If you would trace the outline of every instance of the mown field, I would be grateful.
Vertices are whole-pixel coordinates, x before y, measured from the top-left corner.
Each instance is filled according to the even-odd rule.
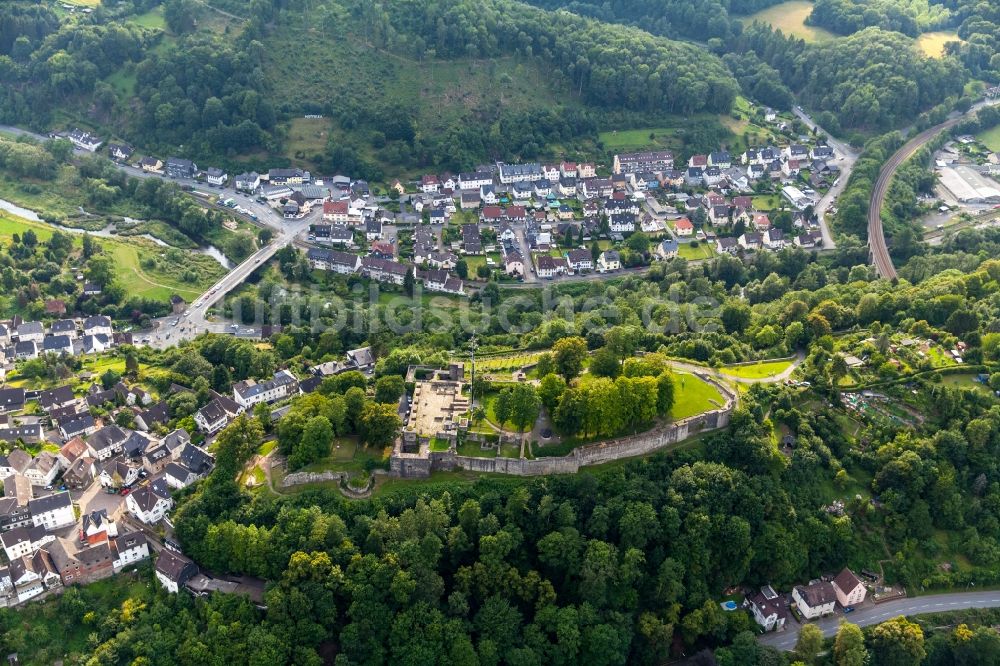
[[[769,7],[746,17],[745,22],[747,24],[758,21],[768,24],[786,34],[790,34],[810,42],[818,42],[837,38],[834,34],[824,29],[806,25],[805,21],[812,11],[812,2],[805,0],[790,0],[790,1]]]
[[[981,141],[992,151],[1000,152],[1000,126],[996,126],[977,135],[977,138]]]
[[[925,55],[932,58],[938,58],[943,57],[945,44],[950,41],[962,41],[956,32],[952,31],[935,31],[921,34],[916,40],[916,47]]]

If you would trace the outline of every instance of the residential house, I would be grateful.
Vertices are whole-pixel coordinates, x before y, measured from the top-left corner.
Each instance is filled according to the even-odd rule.
[[[309,172],[296,168],[275,168],[268,171],[268,182],[272,185],[300,185],[311,180],[311,176]]]
[[[182,464],[175,462],[170,462],[164,469],[164,479],[171,488],[180,489],[184,488],[195,482],[198,478],[194,472]]]
[[[516,200],[527,200],[531,198],[534,192],[534,187],[532,183],[526,182],[517,182],[512,185],[511,192]],[[543,181],[535,181],[539,183]]]
[[[189,559],[178,553],[164,549],[158,555],[155,567],[155,574],[161,585],[170,593],[177,593],[191,578],[199,573],[198,567]]]
[[[775,592],[771,586],[765,586],[756,593],[747,597],[745,601],[744,606],[749,608],[756,622],[766,631],[772,631],[783,628],[789,616],[789,612],[783,598]]]
[[[534,195],[539,198],[543,198],[549,195],[552,191],[550,182],[546,179],[533,182],[533,189]]]
[[[43,324],[37,321],[23,322],[16,326],[15,331],[15,337],[21,342],[33,341],[40,344],[44,339],[45,335],[45,330]]]
[[[535,263],[536,273],[539,278],[551,278],[563,273],[566,271],[566,263],[565,259],[558,259],[547,254],[535,255]]]
[[[61,587],[61,579],[48,554],[43,550],[39,550],[30,556],[24,556],[10,562],[9,569],[11,582],[16,592],[18,604],[43,593],[47,589]]]
[[[110,539],[109,544],[113,559],[113,569],[117,571],[125,567],[150,557],[150,550],[146,536],[140,532],[132,532]]]
[[[593,270],[593,258],[591,252],[586,249],[579,248],[570,250],[567,254],[567,261],[570,269],[577,273]]]
[[[574,162],[563,161],[560,165],[559,169],[560,171],[560,175],[564,177],[578,178],[577,168],[577,164]]]
[[[97,430],[97,425],[93,417],[88,413],[81,413],[67,416],[57,420],[57,427],[64,442],[69,440],[74,437],[85,437],[93,433]]]
[[[661,260],[668,260],[676,257],[678,253],[678,242],[674,239],[666,239],[657,244],[654,253],[657,258]]]
[[[674,221],[674,231],[678,237],[689,237],[693,235],[694,231],[694,224],[686,217],[682,217]]]
[[[275,373],[272,379],[260,383],[250,378],[236,383],[233,387],[234,400],[246,410],[261,402],[271,403],[287,398],[298,393],[298,382],[294,375],[287,370],[283,369]]]
[[[102,139],[78,128],[73,128],[66,136],[77,148],[91,152],[96,152],[103,143]]]
[[[785,238],[783,232],[779,229],[771,229],[763,234],[763,246],[770,250],[775,251],[783,249],[786,244]]]
[[[479,228],[476,224],[465,224],[461,226],[462,244],[463,250],[465,254],[473,255],[482,254],[483,250]]]
[[[50,556],[55,567],[64,585],[77,584],[88,584],[111,576],[114,572],[113,562],[114,558],[107,540],[79,548],[65,539],[59,538],[44,549]]]
[[[483,205],[493,205],[499,203],[499,197],[494,186],[490,184],[488,185],[483,185],[480,189],[480,200]]]
[[[464,284],[462,280],[452,276],[444,270],[433,269],[426,271],[423,275],[423,283],[425,288],[429,291],[464,295]]]
[[[95,458],[99,461],[107,460],[116,454],[122,452],[124,444],[130,434],[115,424],[111,424],[96,431],[87,438],[87,445],[93,453]]]
[[[80,352],[86,354],[94,354],[101,353],[110,349],[113,345],[113,336],[102,334],[96,335],[84,335],[80,343]]]
[[[371,347],[363,347],[346,352],[348,370],[356,370],[364,372],[374,368],[375,360]]]
[[[406,275],[413,269],[408,265],[393,261],[368,256],[361,259],[361,274],[366,277],[375,281],[398,285],[403,285]]]
[[[381,221],[376,219],[368,219],[365,224],[365,230],[366,240],[370,242],[381,239],[383,233]]]
[[[480,213],[480,219],[483,224],[490,226],[494,226],[499,224],[503,218],[503,211],[501,207],[494,205],[488,205],[483,207],[482,211]]]
[[[614,174],[669,170],[674,168],[674,155],[669,151],[647,151],[634,153],[616,154],[613,159],[612,169]],[[592,177],[596,174],[593,165],[589,165],[585,175],[580,177]]]
[[[732,165],[732,159],[730,153],[726,151],[717,151],[709,154],[707,162],[709,166],[713,166],[722,169],[729,169]]]
[[[59,459],[49,451],[41,451],[34,458],[32,462],[24,472],[24,476],[35,486],[50,486],[61,469]]]
[[[167,513],[173,506],[173,501],[171,497],[169,488],[163,479],[158,479],[147,485],[140,487],[126,496],[126,506],[128,511],[145,524],[155,524],[165,517]]]
[[[109,317],[102,315],[95,315],[85,319],[83,323],[83,329],[84,335],[89,336],[105,335],[109,337],[113,336],[114,332],[111,320]]]
[[[50,334],[54,336],[59,335],[63,335],[73,339],[77,337],[77,325],[75,320],[71,319],[63,319],[53,322],[50,326]],[[86,283],[83,292],[87,296],[88,287],[100,294],[101,292],[100,286],[92,283]]]
[[[55,536],[48,534],[43,526],[22,526],[11,529],[0,534],[0,541],[9,561],[32,554],[45,545],[55,540]]]
[[[254,171],[249,172],[245,172],[236,176],[234,182],[236,190],[242,192],[253,193],[260,187],[261,179],[259,174]]]
[[[752,232],[747,232],[738,237],[738,242],[739,246],[747,250],[760,250],[763,246],[763,237],[760,233]]]
[[[830,146],[824,145],[819,145],[812,148],[809,153],[810,160],[831,160],[834,156],[834,151]]]
[[[836,591],[832,583],[824,581],[817,581],[805,586],[794,586],[792,593],[792,597],[801,615],[808,620],[816,619],[821,616],[833,613],[837,598]]]
[[[209,167],[204,174],[209,185],[217,186],[221,187],[228,181],[228,174],[223,170],[216,167]]]
[[[164,446],[160,445],[146,451],[142,456],[142,466],[148,474],[154,475],[161,473],[171,461],[171,452]]]
[[[556,186],[558,193],[563,197],[571,197],[576,195],[577,189],[577,182],[575,178],[567,177],[560,177],[560,179]]]
[[[209,435],[214,435],[242,413],[243,408],[230,398],[213,392],[215,396],[210,402],[196,412],[194,416],[195,422],[201,430]]]
[[[160,173],[163,169],[163,165],[162,161],[155,157],[151,156],[146,156],[141,159],[139,163],[141,169],[146,172],[151,173]]]
[[[464,191],[473,190],[479,190],[482,186],[493,184],[493,176],[490,172],[484,171],[478,171],[469,173],[461,173],[458,178],[458,185],[459,189]]]
[[[197,170],[197,166],[190,160],[174,157],[172,157],[167,160],[165,168],[167,176],[171,178],[184,178],[188,179],[193,178]]]
[[[524,223],[527,219],[527,209],[521,205],[511,205],[506,208],[503,214],[504,218],[510,222],[519,223]]]
[[[630,213],[620,213],[609,215],[609,230],[614,233],[625,234],[634,232],[636,228],[637,215]]]
[[[182,427],[171,432],[161,440],[161,445],[165,446],[171,453],[172,459],[177,460],[181,454],[183,450],[191,441],[190,435]]]
[[[307,252],[307,259],[311,267],[316,270],[321,270],[344,274],[354,274],[361,268],[361,258],[357,255],[341,251],[311,248]]]
[[[127,144],[113,143],[108,145],[109,154],[112,160],[119,162],[126,162],[134,153],[134,149]]]
[[[856,606],[864,602],[867,591],[864,585],[849,568],[844,568],[834,579],[832,583],[838,603],[845,608]]]
[[[524,276],[524,263],[520,253],[515,250],[513,250],[506,253],[504,257],[504,266],[506,274],[513,276]]]
[[[784,149],[783,154],[785,160],[806,160],[809,156],[809,150],[805,145],[799,144],[792,144]]]
[[[591,162],[577,163],[577,178],[579,179],[596,177],[596,165]]]
[[[434,193],[438,192],[441,186],[438,176],[432,174],[422,175],[420,186],[421,193]]]
[[[597,272],[604,273],[620,270],[622,266],[621,263],[620,254],[614,250],[605,250],[599,255],[597,265]]]
[[[89,487],[94,482],[96,471],[95,461],[92,457],[86,456],[82,456],[74,461],[66,470],[63,474],[62,480],[64,485],[73,490],[78,490]]]
[[[703,182],[706,187],[712,187],[720,183],[723,179],[723,174],[721,168],[710,166],[705,168],[702,175]]]
[[[53,354],[63,356],[72,356],[74,349],[72,339],[66,335],[54,335],[45,337],[43,344],[43,351],[47,354]]]
[[[813,230],[802,233],[794,239],[794,245],[807,249],[814,248],[822,244],[822,233],[818,230]]]
[[[685,185],[690,186],[699,186],[703,184],[704,176],[704,168],[700,167],[690,167],[686,170],[685,177]]]
[[[52,530],[76,523],[76,518],[70,494],[64,491],[29,500],[28,507],[31,513],[32,523],[36,526],[42,526],[48,530]]]
[[[733,255],[737,254],[740,246],[736,238],[728,237],[721,237],[716,239],[716,249],[717,253],[725,253]]]
[[[35,444],[44,440],[44,431],[41,423],[36,422],[34,423],[11,426],[0,426],[0,441],[11,443],[23,442],[25,444]]]
[[[104,488],[116,489],[131,487],[139,480],[142,467],[126,460],[122,457],[118,456],[104,463],[97,478]]]
[[[463,190],[460,197],[460,206],[462,210],[473,210],[481,205],[482,201],[479,191],[476,190],[468,191]]]
[[[22,411],[25,406],[25,390],[22,388],[0,388],[0,415],[16,413]]]
[[[541,165],[537,163],[515,164],[498,163],[499,179],[502,184],[506,185],[510,185],[516,182],[534,182],[543,178]]]
[[[68,469],[76,460],[89,454],[90,450],[83,438],[79,437],[74,437],[67,442],[61,447],[57,456],[63,469]]]
[[[294,219],[301,216],[301,209],[299,203],[293,200],[290,200],[281,206],[281,211],[283,219]]]
[[[149,432],[153,430],[158,426],[165,426],[170,418],[170,413],[169,406],[164,400],[143,410],[137,411],[135,417],[135,423],[137,428],[145,432]]]
[[[32,456],[20,448],[13,448],[7,456],[0,456],[0,479],[4,479],[16,475],[21,475],[25,471],[32,461]]]
[[[558,165],[550,164],[546,164],[542,166],[543,178],[540,180],[552,183],[557,183],[560,177],[560,170]]]
[[[40,349],[39,344],[32,340],[33,341],[23,341],[15,343],[13,348],[14,358],[18,360],[30,360],[38,357]]]

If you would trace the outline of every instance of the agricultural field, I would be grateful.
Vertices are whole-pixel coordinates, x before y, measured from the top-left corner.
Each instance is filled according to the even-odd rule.
[[[947,42],[954,41],[962,41],[956,32],[952,31],[936,31],[923,33],[916,38],[916,47],[926,56],[932,58],[940,58],[944,56],[944,49]]]
[[[834,34],[822,28],[806,25],[805,21],[812,11],[812,2],[805,0],[792,0],[767,8],[746,17],[745,23],[749,24],[755,21],[766,23],[788,35],[793,35],[810,43],[830,40],[836,38]]]

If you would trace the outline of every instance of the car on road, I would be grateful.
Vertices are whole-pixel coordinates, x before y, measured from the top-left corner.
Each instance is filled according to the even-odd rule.
[[[844,613],[847,614],[852,612],[855,610],[854,607],[845,607],[844,609]]]
[[[120,491],[120,495],[123,496],[127,496],[131,491],[131,489],[126,487],[127,488],[122,488]]]

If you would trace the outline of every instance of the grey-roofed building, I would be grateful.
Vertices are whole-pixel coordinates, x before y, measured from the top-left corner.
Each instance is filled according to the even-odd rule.
[[[234,400],[245,409],[262,402],[274,402],[296,394],[298,390],[297,379],[287,370],[282,370],[277,372],[271,380],[260,382],[249,379],[238,382],[233,386]]]

